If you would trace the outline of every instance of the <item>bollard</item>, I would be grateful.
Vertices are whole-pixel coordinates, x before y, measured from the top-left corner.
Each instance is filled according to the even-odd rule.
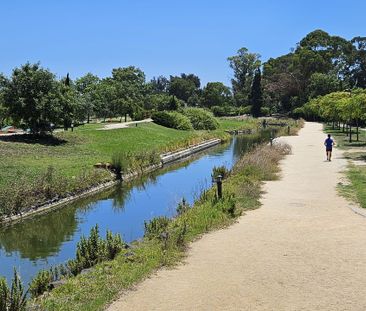
[[[220,175],[218,175],[216,181],[217,185],[217,189],[218,199],[221,199],[222,197],[222,176]]]

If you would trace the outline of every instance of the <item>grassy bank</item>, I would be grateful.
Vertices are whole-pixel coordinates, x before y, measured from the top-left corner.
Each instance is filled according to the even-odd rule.
[[[152,124],[140,124],[136,127],[104,131],[96,130],[101,126],[95,124],[82,126],[73,131],[56,133],[53,137],[38,138],[27,135],[23,136],[0,137],[0,167],[0,215],[16,214],[23,211],[32,206],[36,206],[46,201],[72,193],[76,193],[105,181],[113,179],[111,175],[107,170],[95,169],[93,165],[100,162],[111,162],[115,154],[121,155],[125,154],[130,163],[125,164],[133,166],[138,158],[141,163],[157,158],[150,155],[179,149],[214,137],[228,139],[229,135],[222,130],[212,132],[206,131],[179,131]]]
[[[114,178],[107,170],[94,168],[94,164],[98,163],[115,162],[124,170],[139,170],[144,167],[154,164],[159,160],[158,154],[183,148],[213,138],[229,139],[230,135],[225,132],[231,130],[251,129],[258,130],[261,124],[260,120],[250,118],[242,120],[233,118],[220,118],[219,122],[220,128],[213,131],[185,131],[172,129],[160,126],[153,123],[141,124],[127,128],[104,131],[98,130],[103,126],[99,124],[91,124],[80,126],[73,131],[55,133],[53,137],[35,137],[28,135],[4,137],[0,137],[0,152],[2,156],[0,160],[1,169],[0,174],[0,217],[18,214],[72,194],[76,194]],[[290,126],[290,133],[294,132],[299,124],[292,120],[285,120]],[[287,126],[278,129],[277,135],[287,134]]]
[[[39,305],[42,309],[53,310],[100,310],[118,296],[121,290],[127,289],[137,282],[141,281],[157,269],[164,266],[171,266],[177,263],[184,256],[187,244],[206,232],[230,225],[245,211],[259,207],[259,200],[262,181],[276,179],[278,171],[278,161],[289,152],[288,146],[260,146],[245,155],[236,165],[223,184],[223,199],[218,199],[214,189],[202,193],[200,198],[195,202],[194,206],[180,206],[177,210],[179,214],[176,218],[169,220],[158,218],[152,223],[146,225],[145,236],[142,241],[134,243],[131,248],[122,251],[114,260],[102,263],[96,265],[91,272],[68,279],[66,284],[37,299],[33,303]]]
[[[349,136],[340,129],[334,129],[330,126],[325,126],[324,129],[326,133],[330,133],[334,138],[338,148],[344,150],[345,156],[350,162],[345,173],[349,183],[340,185],[339,188],[342,195],[351,200],[359,204],[362,208],[366,208],[366,190],[365,186],[366,182],[366,166],[361,165],[366,161],[366,131],[360,130],[359,133],[359,141],[356,140],[356,131],[354,128],[352,135],[352,142],[349,142]],[[352,164],[355,160],[360,165]]]

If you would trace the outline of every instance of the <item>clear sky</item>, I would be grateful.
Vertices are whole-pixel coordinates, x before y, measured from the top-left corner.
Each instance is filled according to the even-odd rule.
[[[101,77],[109,76],[112,68],[133,65],[143,70],[149,79],[159,75],[176,75],[183,72],[197,74],[204,84],[210,81],[222,81],[228,85],[232,74],[226,57],[234,55],[239,48],[246,47],[252,52],[260,53],[263,60],[285,54],[309,32],[320,28],[334,35],[338,35],[350,40],[353,36],[366,36],[366,0],[360,0],[172,0],[0,0],[0,72],[10,75],[13,68],[27,62],[41,62],[42,66],[47,67],[59,77],[69,72],[72,79],[91,71]]]

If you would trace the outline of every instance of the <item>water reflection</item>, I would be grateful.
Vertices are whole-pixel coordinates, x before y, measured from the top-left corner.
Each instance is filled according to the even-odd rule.
[[[82,235],[88,234],[91,229],[97,222],[103,235],[107,229],[121,234],[124,240],[128,242],[141,238],[143,234],[144,222],[161,215],[174,216],[178,202],[184,197],[190,205],[200,195],[201,191],[211,186],[211,174],[213,166],[225,165],[230,169],[240,156],[255,144],[269,136],[265,132],[263,135],[239,136],[234,139],[229,144],[221,145],[187,160],[166,167],[132,182],[116,186],[101,193],[78,201],[66,207],[18,224],[0,230],[0,274],[10,279],[13,267],[17,267],[26,283],[39,270],[64,262],[74,256],[76,245]]]

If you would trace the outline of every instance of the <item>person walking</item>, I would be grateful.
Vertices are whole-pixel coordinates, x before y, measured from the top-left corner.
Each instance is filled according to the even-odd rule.
[[[326,151],[327,161],[331,161],[332,152],[332,148],[335,144],[334,140],[332,139],[330,134],[327,134],[328,138],[325,140],[324,144],[326,148]]]

